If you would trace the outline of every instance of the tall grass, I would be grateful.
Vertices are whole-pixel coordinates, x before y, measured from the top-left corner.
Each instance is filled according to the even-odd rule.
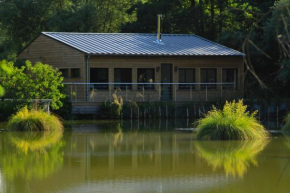
[[[11,118],[8,123],[8,128],[9,130],[28,131],[61,131],[63,130],[63,126],[59,118],[53,115],[50,115],[42,111],[32,110],[28,110],[28,108],[24,107],[14,115]]]
[[[254,112],[251,114],[246,110],[247,106],[243,104],[243,100],[239,100],[237,103],[236,101],[230,102],[226,102],[222,110],[218,110],[217,108],[213,106],[213,110],[209,111],[205,116],[205,118],[200,119],[197,123],[197,139],[223,140],[228,140],[243,139],[241,140],[266,138],[269,134],[261,124],[256,120],[255,116],[257,112]]]

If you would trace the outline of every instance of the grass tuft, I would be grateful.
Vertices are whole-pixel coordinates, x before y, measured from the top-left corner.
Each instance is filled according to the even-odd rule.
[[[53,115],[50,115],[42,111],[32,110],[28,110],[28,108],[24,107],[14,115],[11,118],[8,123],[8,129],[10,130],[25,131],[61,131],[63,130],[63,126],[59,118]]]
[[[243,100],[239,100],[237,103],[236,101],[230,102],[226,102],[222,110],[218,110],[214,105],[213,110],[209,111],[205,116],[206,117],[197,121],[197,139],[222,140],[233,140],[240,139],[244,140],[253,139],[259,139],[268,137],[269,133],[265,129],[257,120],[254,116],[258,113],[256,111],[251,114],[247,110],[246,112],[247,106],[243,104]]]

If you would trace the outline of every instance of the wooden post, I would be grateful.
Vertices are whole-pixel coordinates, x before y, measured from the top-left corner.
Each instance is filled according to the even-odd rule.
[[[208,101],[208,97],[207,88],[207,84],[206,86],[206,101]]]
[[[174,84],[174,89],[175,101],[176,103],[177,97],[177,92],[176,89],[177,91],[177,86],[175,85]]]
[[[76,97],[75,98],[77,103],[77,86],[75,86],[75,92],[76,96],[75,94]]]
[[[189,112],[187,107],[187,112],[186,117],[189,118]]]
[[[133,117],[132,114],[132,107],[130,107],[131,113],[131,121]]]
[[[145,90],[143,85],[143,101],[144,103],[145,95]]]
[[[138,114],[137,115],[139,121],[139,105],[137,109],[138,110]]]
[[[166,118],[168,118],[168,113],[167,104],[166,107]]]
[[[192,102],[192,85],[190,85],[190,99]]]
[[[161,107],[159,105],[159,116],[161,119]]]
[[[279,126],[279,107],[277,105],[277,130]]]
[[[126,86],[126,103],[128,101],[127,98],[127,92],[128,88],[127,90],[127,84]]]
[[[73,91],[73,87],[72,89],[73,86],[71,84],[71,99],[72,101]]]
[[[158,90],[159,96],[159,102],[161,99],[161,85],[159,85],[159,92]]]
[[[223,97],[223,85],[221,83],[221,100]]]
[[[112,97],[111,90],[111,85],[109,85],[109,100],[111,100],[111,95]]]

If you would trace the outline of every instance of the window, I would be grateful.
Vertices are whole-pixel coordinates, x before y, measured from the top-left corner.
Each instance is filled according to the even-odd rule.
[[[59,69],[59,70],[62,74],[62,75],[64,78],[68,78],[69,76],[69,70],[67,69]]]
[[[217,69],[211,68],[207,69],[201,69],[201,83],[217,83]],[[201,89],[217,89],[216,84],[201,84]]]
[[[189,68],[180,68],[179,71],[179,83],[195,83],[195,69]],[[179,89],[191,89],[189,88],[195,89],[195,85],[185,84],[181,84],[180,86],[179,84]]]
[[[235,83],[237,89],[238,81],[238,69],[232,68],[224,68],[226,69],[222,69],[222,82],[225,83]],[[231,84],[227,85],[223,85],[223,89],[227,89],[232,88],[235,86]]]
[[[155,75],[155,69],[153,68],[139,68],[137,71],[137,79],[138,83],[154,83]],[[146,89],[154,89],[154,84],[145,84],[143,85],[138,85],[138,89],[142,89],[144,85],[145,90]]]
[[[78,68],[72,68],[71,71],[71,78],[80,78],[80,69]]]
[[[91,68],[90,71],[90,82],[93,83],[107,83],[109,82],[108,77],[108,68]],[[108,84],[95,84],[97,85],[93,85],[93,88],[100,90],[108,90]]]
[[[117,83],[132,83],[132,69],[130,68],[115,68],[114,71],[114,82]],[[125,85],[127,84],[115,84],[115,88],[116,87],[123,89],[126,89],[126,85],[128,90],[129,89],[133,88],[131,84]]]

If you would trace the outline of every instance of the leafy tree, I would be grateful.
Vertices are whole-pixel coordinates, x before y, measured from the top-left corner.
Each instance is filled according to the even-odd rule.
[[[24,66],[20,68],[14,67],[13,63],[9,63],[12,72],[10,74],[4,73],[0,75],[0,82],[2,82],[3,86],[7,91],[5,96],[6,98],[15,99],[26,100],[28,101],[32,99],[52,99],[52,103],[51,105],[53,109],[58,109],[63,105],[61,99],[65,97],[65,95],[61,93],[60,89],[63,87],[62,80],[63,82],[63,78],[58,70],[54,69],[48,64],[43,64],[39,62],[33,65],[28,61],[26,61]]]
[[[11,69],[7,66],[7,61],[3,60],[4,61],[0,61],[0,75],[6,73],[4,74],[9,74],[11,73]],[[1,83],[0,86],[0,96],[3,96],[5,92],[4,88],[1,86]]]

